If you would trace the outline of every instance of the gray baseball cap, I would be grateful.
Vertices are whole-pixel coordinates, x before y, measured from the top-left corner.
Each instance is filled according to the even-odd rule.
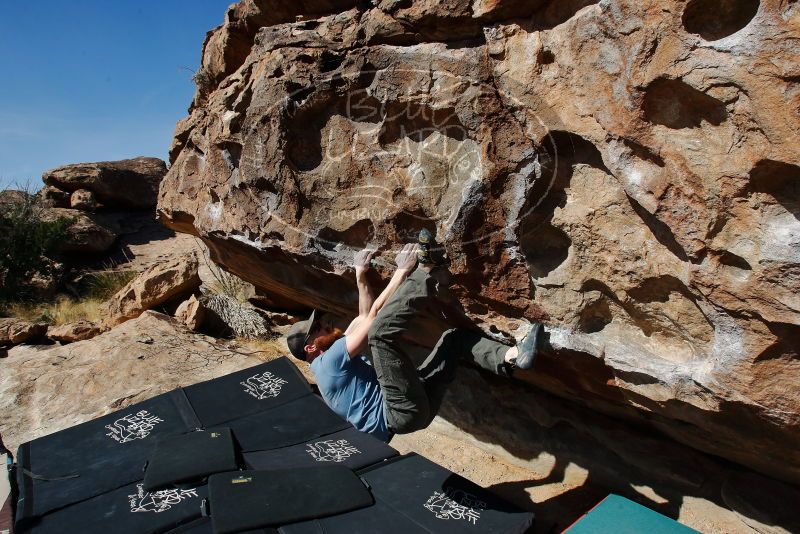
[[[298,359],[305,361],[307,356],[303,348],[308,344],[310,334],[314,329],[316,325],[316,311],[315,309],[307,320],[295,323],[290,329],[287,335],[287,343],[292,355]]]

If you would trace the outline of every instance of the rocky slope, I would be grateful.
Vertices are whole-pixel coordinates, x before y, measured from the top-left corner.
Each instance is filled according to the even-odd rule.
[[[145,311],[142,315],[92,339],[63,346],[20,346],[13,348],[1,363],[3,378],[0,382],[0,404],[9,416],[0,421],[0,432],[6,445],[13,451],[22,443],[86,421],[176,388],[217,377],[260,363],[255,353],[242,349],[236,345],[193,333],[169,317],[152,311]]]
[[[290,309],[317,307],[342,314],[356,310],[356,292],[347,263],[356,248],[369,244],[383,249],[381,273],[385,278],[391,251],[423,227],[436,228],[451,258],[455,292],[468,314],[486,331],[509,335],[523,318],[545,320],[552,349],[523,380],[601,412],[639,422],[687,444],[794,483],[800,482],[800,310],[800,67],[796,44],[800,35],[800,6],[781,0],[619,0],[521,1],[385,0],[372,5],[336,0],[294,2],[276,8],[263,0],[245,0],[229,8],[224,24],[208,34],[191,115],[178,124],[171,152],[172,165],[160,188],[158,208],[163,221],[173,229],[201,236],[219,264],[259,287],[265,301]],[[478,433],[469,413],[459,425]]]

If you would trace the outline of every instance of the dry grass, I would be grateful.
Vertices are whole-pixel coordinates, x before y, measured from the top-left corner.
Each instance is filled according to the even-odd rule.
[[[214,294],[223,295],[237,302],[244,304],[248,302],[250,284],[235,275],[224,270],[218,265],[213,262],[208,256],[208,250],[201,257],[215,280],[207,284],[209,291]]]
[[[263,339],[250,339],[239,337],[237,342],[251,351],[255,353],[257,357],[263,361],[270,361],[283,356],[288,355],[288,349],[283,338]]]
[[[124,287],[139,274],[135,271],[120,271],[111,268],[87,274],[88,281],[86,294],[84,296],[90,299],[106,300],[112,296]]]
[[[104,270],[86,274],[87,281],[78,298],[64,295],[57,296],[55,301],[49,302],[22,301],[2,303],[2,314],[12,317],[16,317],[33,322],[44,322],[55,325],[60,325],[83,320],[85,321],[100,322],[105,318],[106,310],[105,302],[135,277],[137,273],[133,271],[117,271],[109,268]]]
[[[76,300],[68,297],[62,296],[52,303],[10,303],[5,308],[5,313],[9,316],[35,322],[41,321],[56,325],[71,323],[82,320],[96,322],[102,321],[106,312],[103,300],[94,298]]]

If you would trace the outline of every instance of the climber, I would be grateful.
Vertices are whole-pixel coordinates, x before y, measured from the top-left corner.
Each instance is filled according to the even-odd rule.
[[[445,290],[449,276],[444,257],[430,232],[422,230],[417,244],[406,244],[396,256],[396,269],[386,288],[375,299],[365,276],[374,251],[364,250],[356,254],[354,264],[359,295],[359,314],[344,331],[327,324],[313,312],[309,319],[293,325],[287,337],[288,346],[295,357],[309,363],[323,398],[333,410],[360,430],[388,442],[394,434],[409,433],[427,427],[437,413],[447,387],[454,377],[456,361],[463,355],[483,368],[502,376],[510,376],[512,369],[531,369],[543,331],[541,323],[533,323],[530,332],[513,348],[489,339],[470,329],[456,328],[445,331],[428,357],[418,369],[404,349],[403,335],[411,326],[412,320],[421,312],[437,308],[437,295]],[[364,354],[368,346],[372,361]]]

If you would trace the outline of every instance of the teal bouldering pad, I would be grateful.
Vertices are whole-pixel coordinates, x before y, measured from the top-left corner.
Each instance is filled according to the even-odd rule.
[[[570,527],[563,532],[570,534],[683,534],[696,533],[696,531],[648,508],[623,497],[611,494]]]

